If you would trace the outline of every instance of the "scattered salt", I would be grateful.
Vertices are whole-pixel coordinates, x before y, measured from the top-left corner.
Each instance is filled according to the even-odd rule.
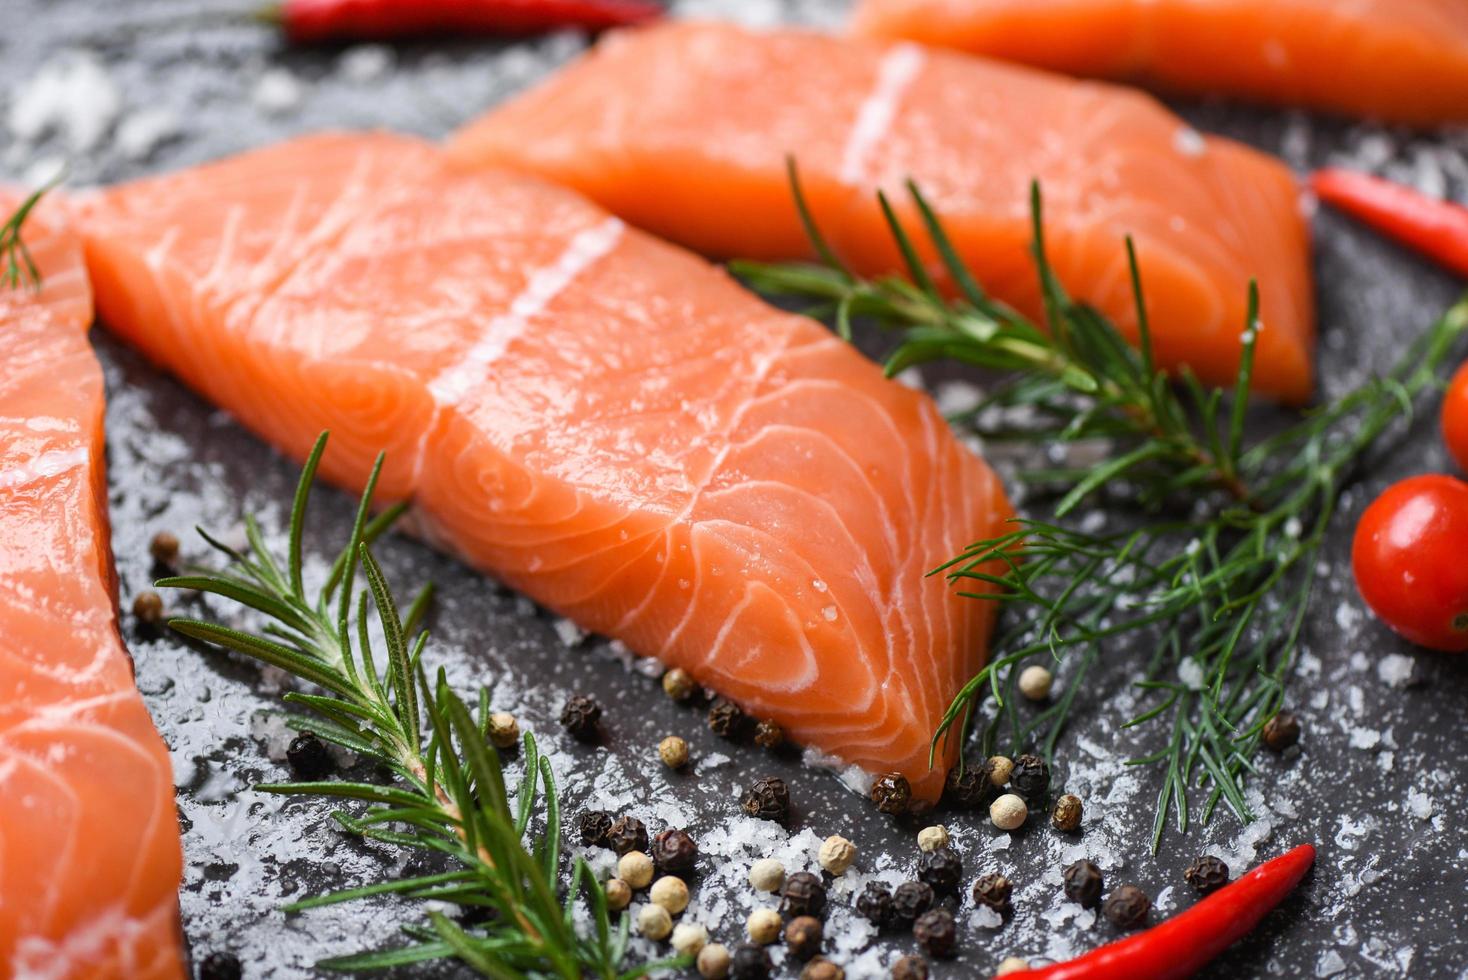
[[[345,79],[356,84],[364,84],[379,80],[391,72],[395,62],[395,56],[391,47],[379,44],[365,44],[352,47],[345,51],[338,60],[338,70]]]
[[[1413,658],[1400,654],[1393,653],[1382,657],[1377,666],[1377,673],[1382,682],[1392,687],[1400,688],[1406,686],[1411,681],[1414,665]]]
[[[168,109],[155,107],[142,109],[123,118],[116,131],[115,142],[116,149],[129,160],[140,161],[147,159],[156,148],[164,142],[178,136],[181,131],[181,125],[176,115]]]
[[[253,103],[262,111],[271,115],[283,115],[295,110],[299,105],[303,96],[301,84],[291,72],[283,68],[270,68],[259,78],[253,93]]]
[[[80,153],[95,149],[112,126],[121,107],[121,94],[96,54],[85,51],[65,51],[48,60],[34,77],[20,89],[10,107],[9,130],[20,142],[33,143],[53,132],[61,133],[71,151]]]
[[[1427,793],[1414,789],[1409,789],[1406,798],[1407,808],[1410,814],[1419,820],[1425,821],[1430,820],[1434,813],[1435,807],[1433,799]]]

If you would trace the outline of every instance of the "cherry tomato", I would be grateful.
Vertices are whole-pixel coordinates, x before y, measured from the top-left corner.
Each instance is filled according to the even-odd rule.
[[[1397,633],[1422,646],[1443,651],[1468,651],[1468,483],[1443,475],[1424,475],[1403,480],[1387,490],[1368,507],[1357,526],[1352,552],[1352,565],[1359,592],[1375,614]]]
[[[1443,434],[1449,450],[1463,471],[1468,472],[1468,362],[1465,362],[1452,379],[1445,398],[1442,415]]]

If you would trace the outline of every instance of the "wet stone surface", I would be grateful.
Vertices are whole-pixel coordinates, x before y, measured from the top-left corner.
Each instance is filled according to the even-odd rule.
[[[1127,688],[1149,651],[1116,644],[1086,681],[1073,728],[1060,742],[1051,786],[1086,801],[1081,833],[1059,836],[1039,819],[1010,835],[974,815],[940,813],[965,861],[957,957],[935,976],[984,975],[1007,955],[1063,959],[1116,936],[1103,919],[1062,897],[1060,868],[1084,856],[1100,865],[1109,886],[1136,883],[1154,900],[1154,922],[1193,901],[1181,873],[1198,852],[1220,854],[1236,872],[1304,840],[1320,845],[1319,866],[1299,893],[1205,975],[1468,977],[1468,851],[1457,817],[1468,809],[1468,756],[1462,751],[1468,661],[1414,652],[1367,618],[1349,581],[1348,528],[1371,494],[1399,475],[1448,467],[1431,418],[1423,418],[1346,498],[1288,698],[1306,730],[1298,750],[1263,758],[1248,795],[1256,818],[1245,826],[1225,812],[1183,836],[1169,831],[1155,857],[1146,846],[1159,774],[1124,762],[1157,749],[1162,731],[1120,729],[1137,705]],[[549,751],[571,816],[584,805],[640,816],[652,831],[686,826],[702,846],[686,921],[702,922],[716,940],[737,942],[749,910],[774,901],[745,883],[752,859],[778,856],[789,870],[814,869],[820,840],[841,833],[860,848],[854,868],[831,886],[827,952],[854,977],[878,975],[915,945],[909,935],[876,935],[850,908],[866,881],[902,882],[916,872],[916,834],[879,815],[834,774],[804,765],[798,753],[775,754],[713,738],[697,709],[676,705],[658,689],[656,672],[414,541],[395,536],[376,551],[401,594],[430,579],[439,585],[429,662],[445,664],[462,691],[486,683],[496,708],[513,712]],[[173,168],[322,127],[382,126],[437,137],[575,54],[585,42],[566,34],[517,45],[463,44],[286,51],[239,13],[251,0],[111,3],[5,0],[0,6],[0,175],[31,178],[69,157],[73,182],[103,182]],[[279,674],[142,631],[124,617],[141,689],[173,753],[187,869],[180,904],[195,963],[214,950],[238,954],[247,977],[311,977],[317,958],[397,943],[396,929],[419,912],[388,899],[283,916],[282,903],[325,890],[375,881],[423,866],[391,847],[364,843],[335,829],[328,804],[263,795],[250,786],[288,776]],[[278,544],[296,467],[98,330],[94,336],[107,371],[111,504],[123,609],[153,576],[147,541],[160,529],[181,535],[185,560],[205,558],[193,525],[237,536],[243,512],[258,513]],[[1324,391],[1337,392],[1389,359],[1453,297],[1453,283],[1332,215],[1317,218]],[[1468,194],[1464,135],[1426,137],[1281,113],[1191,104],[1180,109],[1201,128],[1235,135],[1305,166],[1335,159],[1375,167],[1434,191]],[[702,0],[681,11],[835,23],[842,3]],[[316,575],[348,532],[352,501],[323,490],[309,521],[309,555]],[[796,815],[789,831],[740,813],[739,794],[764,774],[788,781]],[[571,692],[591,692],[605,705],[603,745],[574,743],[554,721]],[[968,885],[990,871],[1014,881],[1012,920],[973,906]],[[693,765],[673,773],[657,760],[656,745],[668,733],[688,739]],[[238,620],[235,610],[169,595],[170,609]],[[1069,682],[1070,665],[1056,667],[1056,693]],[[653,955],[650,943],[634,942],[633,957]],[[587,855],[605,872],[611,852]],[[405,975],[453,975],[451,966]]]

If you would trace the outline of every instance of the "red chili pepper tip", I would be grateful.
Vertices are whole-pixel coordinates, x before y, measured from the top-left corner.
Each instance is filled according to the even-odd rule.
[[[1311,177],[1311,187],[1320,200],[1411,247],[1463,276],[1468,276],[1468,207],[1431,197],[1412,188],[1367,174],[1340,169],[1323,169]]]
[[[1315,848],[1306,843],[1260,866],[1202,900],[1189,909],[1147,931],[1107,945],[1071,961],[1047,967],[1007,974],[1008,980],[1133,980],[1144,977],[1154,980],[1181,980],[1188,978],[1253,929],[1261,919],[1294,889],[1315,861]]]

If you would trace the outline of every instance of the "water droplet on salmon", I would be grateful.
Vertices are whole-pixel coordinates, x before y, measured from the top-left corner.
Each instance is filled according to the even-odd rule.
[[[817,578],[812,580],[812,587],[820,592],[826,592],[828,587],[826,583],[822,580]]]
[[[822,614],[827,622],[834,622],[838,616],[838,609],[833,605],[828,605],[822,609]]]
[[[684,578],[680,578],[678,581],[678,586],[680,590],[685,590],[689,589],[691,585],[690,581]]]

